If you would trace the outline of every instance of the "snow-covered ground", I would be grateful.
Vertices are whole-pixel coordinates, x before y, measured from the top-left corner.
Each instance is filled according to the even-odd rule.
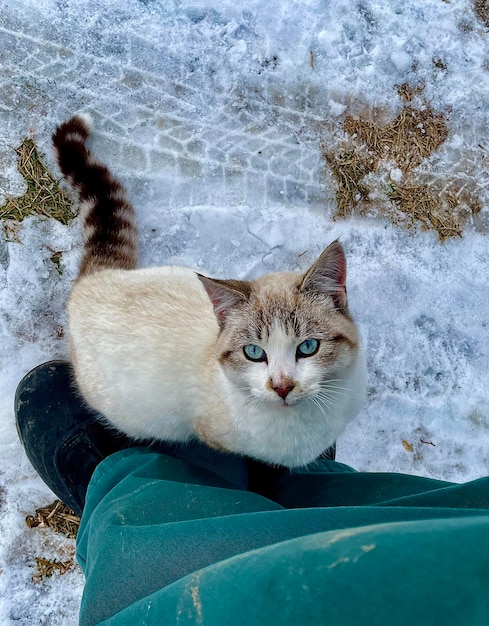
[[[0,16],[0,196],[21,195],[24,190],[13,150],[25,136],[34,136],[52,170],[56,170],[49,140],[55,125],[78,111],[91,111],[97,124],[91,147],[125,183],[136,206],[141,229],[142,264],[187,264],[216,277],[248,277],[272,270],[306,268],[319,251],[339,236],[349,257],[349,302],[365,339],[369,368],[369,405],[338,441],[338,459],[362,470],[416,473],[460,482],[489,474],[489,283],[488,227],[489,201],[487,167],[489,144],[489,31],[474,13],[472,0],[234,0],[182,2],[159,0],[14,0],[1,3]],[[77,569],[34,585],[34,556],[64,559],[73,545],[46,530],[27,530],[23,518],[54,498],[27,462],[17,438],[12,407],[16,384],[30,368],[48,359],[66,356],[64,303],[79,260],[79,236],[76,221],[69,225],[30,216],[15,234],[0,234],[0,624],[75,625],[84,578]],[[445,143],[417,168],[421,178],[467,190],[483,204],[479,217],[466,225],[463,237],[440,243],[435,232],[404,231],[378,216],[335,221],[334,180],[322,156],[321,144],[338,151],[347,137],[340,127],[346,115],[363,115],[389,122],[402,108],[396,84],[424,85],[422,98],[446,117],[449,134]],[[61,275],[51,260],[53,251],[61,252]]]

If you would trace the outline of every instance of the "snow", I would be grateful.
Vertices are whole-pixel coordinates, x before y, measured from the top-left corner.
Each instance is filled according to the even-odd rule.
[[[489,39],[469,0],[358,0],[268,0],[197,0],[193,3],[98,0],[8,0],[0,11],[0,46],[3,66],[0,76],[0,198],[22,194],[26,185],[17,171],[13,149],[26,136],[34,136],[51,168],[55,169],[49,138],[56,124],[79,111],[89,112],[96,122],[92,148],[124,182],[138,210],[143,265],[172,263],[190,265],[217,277],[251,277],[267,271],[305,269],[327,244],[339,236],[347,251],[350,305],[365,340],[369,369],[369,404],[338,441],[338,459],[362,470],[406,472],[461,482],[489,474],[488,302],[489,259],[487,241],[489,205],[487,166],[489,143]],[[0,624],[75,624],[84,580],[79,569],[34,585],[31,581],[35,555],[60,558],[72,545],[46,531],[26,529],[24,517],[53,499],[26,459],[17,438],[12,407],[16,384],[30,368],[48,359],[66,356],[64,303],[79,260],[79,234],[76,221],[68,226],[31,216],[14,233],[0,235],[0,418]],[[480,215],[466,226],[463,237],[440,243],[434,232],[404,231],[378,216],[335,221],[334,181],[321,155],[322,143],[334,150],[346,139],[340,124],[345,115],[376,113],[385,121],[394,119],[403,106],[395,87],[403,82],[424,86],[423,99],[448,119],[449,139],[418,168],[421,174],[474,191],[483,205]],[[60,275],[50,259],[52,250],[62,251]],[[403,172],[389,164],[390,179],[400,181]]]

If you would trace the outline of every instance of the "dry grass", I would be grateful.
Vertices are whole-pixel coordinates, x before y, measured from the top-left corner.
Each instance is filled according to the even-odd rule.
[[[420,223],[424,230],[432,229],[436,231],[442,241],[449,237],[462,235],[461,227],[455,217],[458,201],[454,195],[448,194],[443,198],[435,192],[429,189],[427,185],[400,184],[392,185],[392,190],[388,193],[389,197],[408,220],[408,225],[413,227]]]
[[[404,173],[416,167],[444,142],[448,135],[448,129],[443,115],[434,113],[430,107],[420,110],[406,105],[399,115],[390,123],[385,126],[381,127],[371,122],[349,116],[345,119],[343,127],[346,132],[364,144],[368,150],[381,159],[394,161]]]
[[[50,528],[56,532],[62,534],[71,539],[75,539],[77,534],[80,522],[80,518],[66,505],[58,499],[49,506],[37,509],[34,515],[26,517],[26,523],[29,528]]]
[[[375,163],[370,157],[363,157],[358,151],[354,150],[342,152],[337,155],[327,151],[323,145],[323,154],[335,177],[338,185],[336,195],[338,208],[337,213],[337,217],[345,217],[351,214],[352,210],[357,206],[360,200],[366,200],[368,196],[369,190],[361,181],[364,177],[375,169]]]
[[[474,5],[474,10],[477,16],[485,25],[485,26],[489,27],[489,4],[488,0],[475,0]]]
[[[398,86],[398,92],[405,104],[399,115],[390,123],[383,125],[357,117],[346,116],[342,129],[350,136],[355,146],[334,153],[322,145],[322,151],[336,181],[337,212],[335,216],[343,218],[354,213],[364,215],[378,210],[394,223],[409,228],[419,226],[423,229],[434,229],[442,241],[449,237],[461,236],[463,223],[471,215],[475,215],[480,209],[480,203],[466,194],[456,194],[445,189],[451,189],[450,181],[442,181],[441,185],[421,183],[416,168],[437,149],[441,146],[448,136],[448,128],[444,115],[434,112],[428,105],[417,110],[411,102],[421,94],[423,88],[404,84]],[[399,171],[400,182],[391,181],[388,186],[384,179],[395,166]],[[377,198],[375,205],[367,200],[373,195]]]
[[[410,102],[417,96],[419,96],[423,93],[424,85],[420,84],[416,85],[412,85],[406,82],[401,84],[396,85],[397,92],[401,99],[406,102]]]
[[[70,557],[67,561],[50,560],[40,557],[35,557],[36,565],[36,571],[32,577],[32,581],[35,583],[39,583],[43,580],[50,577],[57,572],[62,575],[68,572],[74,566],[74,559]]]
[[[29,528],[48,528],[65,536],[70,539],[75,539],[79,528],[80,520],[68,506],[64,504],[59,500],[55,500],[51,505],[37,509],[34,515],[26,517],[26,523]],[[35,556],[36,570],[32,578],[34,583],[38,583],[56,573],[62,575],[73,569],[75,562],[72,555],[67,558],[62,560],[54,559],[53,560],[42,557]]]
[[[48,170],[41,157],[34,141],[27,137],[16,150],[18,157],[18,170],[27,183],[27,191],[23,196],[16,198],[9,198],[4,206],[0,207],[0,219],[7,220],[13,220],[19,222],[29,215],[35,214],[53,218],[66,225],[74,216],[72,208],[73,202],[65,192],[60,188],[59,183]]]

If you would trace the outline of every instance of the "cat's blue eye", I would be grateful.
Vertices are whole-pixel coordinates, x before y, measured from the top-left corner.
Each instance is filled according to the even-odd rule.
[[[307,339],[300,344],[297,348],[296,356],[299,358],[310,357],[317,353],[318,349],[319,349],[320,341],[316,339]]]
[[[243,347],[243,351],[246,358],[251,361],[257,362],[266,361],[267,357],[266,352],[262,348],[257,345],[253,344],[248,344]]]

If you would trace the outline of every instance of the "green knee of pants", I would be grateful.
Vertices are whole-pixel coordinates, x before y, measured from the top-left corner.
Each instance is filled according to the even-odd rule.
[[[137,447],[111,456],[97,468],[90,485],[77,544],[77,556],[87,578],[80,615],[80,625],[109,624],[114,626],[143,624],[274,625],[338,624],[342,625],[489,624],[489,482],[485,479],[462,485],[397,474],[363,474],[331,460],[278,479],[266,498],[241,488],[217,472],[165,455]]]

